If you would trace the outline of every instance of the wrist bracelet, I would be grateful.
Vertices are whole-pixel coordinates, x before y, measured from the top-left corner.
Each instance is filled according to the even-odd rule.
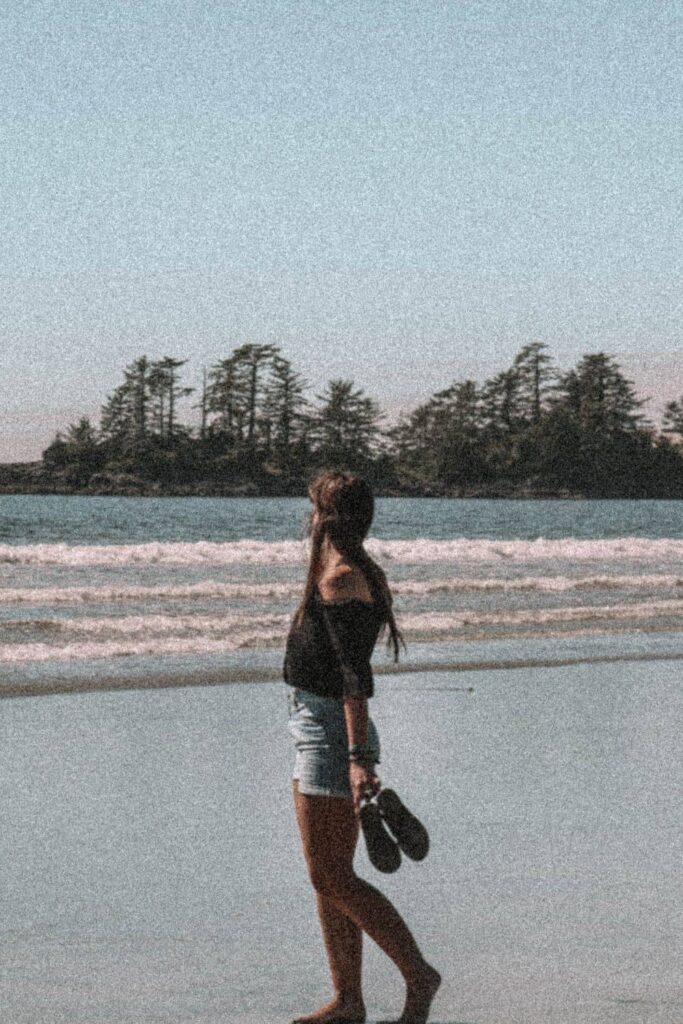
[[[349,758],[360,757],[365,757],[371,753],[371,748],[368,743],[364,743],[360,744],[353,744],[348,747]]]
[[[376,762],[374,753],[368,744],[354,744],[349,747],[349,761],[369,768],[373,768]]]
[[[354,756],[349,758],[349,763],[358,765],[365,768],[369,770],[373,770],[375,766],[375,762],[373,758],[367,757]]]

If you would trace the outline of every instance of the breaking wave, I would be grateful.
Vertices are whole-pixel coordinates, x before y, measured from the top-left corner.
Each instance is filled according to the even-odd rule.
[[[117,602],[173,600],[184,601],[207,600],[293,600],[301,596],[302,582],[242,583],[228,583],[206,580],[193,584],[44,587],[20,587],[0,589],[0,604],[91,604]],[[426,596],[444,593],[491,592],[555,592],[617,590],[658,590],[683,588],[683,572],[679,574],[639,574],[591,575],[576,577],[560,575],[548,576],[525,576],[509,579],[494,577],[475,578],[457,577],[397,581],[391,584],[394,594],[408,596]]]
[[[3,623],[6,640],[16,631],[20,641],[0,644],[0,662],[17,662],[150,655],[211,654],[253,646],[283,645],[290,619],[289,615],[252,616],[244,614],[224,615],[139,615],[64,619],[10,620]],[[497,611],[466,610],[404,614],[400,623],[408,640],[423,637],[456,639],[472,626],[499,636],[501,629],[525,626],[547,633],[547,626],[561,628],[577,624],[589,627],[596,623],[608,628],[627,621],[635,624],[652,622],[661,628],[663,618],[670,629],[672,621],[683,618],[683,599],[612,605],[503,610]],[[36,641],[20,642],[26,630],[50,637],[50,642]]]
[[[461,539],[370,540],[366,547],[378,560],[402,564],[440,563],[456,565],[461,562],[500,562],[597,561],[606,562],[630,560],[641,561],[683,560],[683,539],[621,538],[583,540],[575,538],[525,540]],[[274,541],[242,540],[228,543],[208,542],[73,546],[62,544],[0,545],[0,564],[73,566],[244,565],[300,565],[307,560],[307,544],[300,541]]]

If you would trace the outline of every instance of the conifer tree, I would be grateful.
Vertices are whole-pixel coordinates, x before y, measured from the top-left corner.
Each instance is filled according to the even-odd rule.
[[[554,379],[555,374],[551,367],[552,359],[547,353],[547,344],[534,342],[523,347],[514,360],[512,370],[516,377],[518,396],[517,400],[519,417],[526,425],[538,425],[549,393],[548,383]]]
[[[131,398],[130,389],[126,383],[117,387],[107,398],[101,410],[100,419],[100,433],[104,440],[117,445],[124,445],[133,435],[133,418],[131,408]]]
[[[385,432],[389,443],[389,452],[400,472],[405,472],[416,480],[428,480],[436,477],[437,469],[437,454],[434,442],[436,427],[436,403],[431,399],[401,417],[396,425]]]
[[[247,344],[238,348],[233,355],[243,390],[243,403],[245,411],[246,429],[246,444],[249,451],[253,453],[256,447],[256,431],[257,421],[260,411],[260,402],[265,386],[265,371],[279,351],[277,347],[270,345]]]
[[[436,449],[437,471],[440,480],[445,483],[465,483],[481,478],[483,471],[483,461],[481,453],[481,439],[482,431],[481,410],[482,400],[475,381],[456,382],[449,388],[434,395],[434,436],[433,443]]]
[[[242,440],[244,416],[244,394],[237,361],[233,355],[212,366],[208,373],[207,404],[208,412],[215,414],[210,426],[211,432],[218,432],[226,436],[233,443]]]
[[[522,403],[519,374],[515,367],[501,372],[484,384],[482,392],[482,416],[484,425],[490,434],[496,437],[510,437],[519,427],[523,421],[522,412]]]
[[[144,443],[148,435],[149,421],[148,409],[150,398],[149,384],[152,365],[147,357],[143,355],[127,367],[124,372],[125,384],[129,398],[129,408],[132,421],[132,432],[135,439],[138,443]]]
[[[371,461],[376,449],[380,434],[379,420],[380,414],[378,405],[361,390],[354,388],[353,380],[330,380],[325,392],[316,398],[324,404],[318,409],[315,419],[317,438],[317,456],[324,464],[354,470],[361,469]]]
[[[634,431],[644,419],[639,410],[645,401],[636,398],[632,382],[625,378],[615,360],[602,352],[584,355],[576,368],[561,376],[556,389],[555,403],[565,408],[577,418],[582,429],[588,432],[606,435],[622,431]]]
[[[153,364],[152,372],[156,373],[162,398],[161,400],[162,410],[165,403],[167,411],[165,425],[162,418],[162,424],[161,435],[166,438],[173,438],[178,432],[178,426],[176,416],[177,404],[180,399],[193,393],[194,388],[179,385],[179,369],[186,364],[187,360],[178,360],[166,355],[162,360]]]
[[[209,372],[208,409],[217,415],[212,424],[213,429],[225,434],[231,442],[239,447],[244,446],[249,457],[253,458],[257,445],[257,428],[260,420],[263,429],[268,418],[261,406],[265,394],[268,368],[279,351],[276,346],[248,344],[236,348],[230,357],[216,364]]]
[[[150,400],[150,420],[151,432],[159,437],[164,437],[166,430],[167,379],[167,375],[159,363],[154,363],[151,368],[148,381]]]
[[[481,397],[482,438],[485,450],[484,457],[488,474],[494,477],[508,477],[516,470],[516,439],[524,423],[520,378],[517,369],[513,367],[501,372],[483,384]]]
[[[615,360],[601,351],[583,356],[576,368],[561,376],[556,387],[547,433],[561,425],[565,446],[572,437],[569,450],[559,457],[566,462],[565,475],[584,493],[610,496],[637,487],[637,478],[642,475],[642,459],[643,445],[652,446],[640,408],[645,402],[636,398],[632,383],[625,378]]]
[[[683,395],[677,400],[673,400],[666,405],[662,423],[662,431],[666,434],[677,434],[683,439]]]
[[[207,432],[209,407],[208,376],[206,367],[202,367],[202,384],[200,401],[191,408],[200,410],[200,421],[199,436],[202,441],[205,440]]]
[[[303,424],[303,411],[308,404],[304,396],[307,383],[301,375],[295,371],[289,361],[276,354],[272,360],[269,379],[266,386],[264,401],[264,416],[268,421],[273,432],[272,444],[278,464],[283,468],[289,468],[294,460],[294,452]]]

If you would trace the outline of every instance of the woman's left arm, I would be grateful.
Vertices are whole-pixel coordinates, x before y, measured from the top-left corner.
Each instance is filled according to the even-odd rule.
[[[380,781],[374,771],[374,762],[362,760],[362,748],[367,747],[368,731],[368,705],[367,698],[357,695],[344,697],[344,710],[347,727],[349,749],[360,748],[361,753],[357,760],[349,760],[349,777],[353,796],[354,808],[358,813],[361,799],[366,791],[371,790],[374,794],[380,787]]]
[[[363,760],[362,754],[368,739],[368,706],[367,699],[373,692],[372,674],[369,661],[366,657],[359,658],[356,650],[355,637],[352,624],[345,620],[344,613],[345,602],[354,598],[364,601],[372,597],[367,582],[362,574],[347,567],[338,567],[335,571],[324,576],[319,583],[319,589],[324,602],[323,613],[331,644],[337,656],[343,679],[344,709],[347,727],[349,748],[360,747],[358,759],[349,761],[349,775],[356,814],[359,810],[361,798],[368,789],[375,793],[380,787],[380,782],[374,771],[374,762]]]

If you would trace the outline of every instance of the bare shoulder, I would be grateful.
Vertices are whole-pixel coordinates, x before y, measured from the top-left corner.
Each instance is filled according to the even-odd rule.
[[[353,599],[358,599],[371,604],[373,597],[366,579],[363,573],[358,567],[346,564],[342,564],[324,572],[318,584],[321,597],[325,601],[336,602]]]

